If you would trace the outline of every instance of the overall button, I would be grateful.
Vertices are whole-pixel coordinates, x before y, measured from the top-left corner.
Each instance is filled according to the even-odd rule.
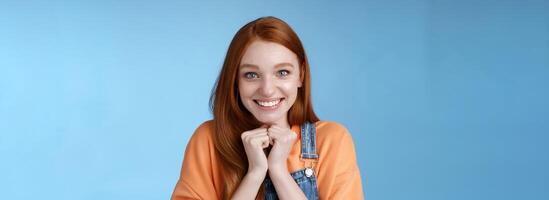
[[[311,177],[313,174],[313,169],[309,168],[307,168],[306,167],[305,172],[306,177]]]

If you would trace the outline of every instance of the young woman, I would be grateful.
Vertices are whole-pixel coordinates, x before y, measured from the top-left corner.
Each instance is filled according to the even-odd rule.
[[[319,121],[312,108],[309,65],[301,42],[295,32],[283,21],[274,17],[263,17],[248,23],[237,32],[230,45],[223,65],[210,99],[210,103],[214,119],[204,123],[198,127],[187,145],[180,176],[172,195],[173,200],[188,199],[363,199],[361,180],[351,136],[345,127],[334,122]]]

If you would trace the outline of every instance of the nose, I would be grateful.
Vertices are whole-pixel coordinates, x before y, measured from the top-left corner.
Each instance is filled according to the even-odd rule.
[[[260,90],[261,95],[265,97],[271,97],[275,92],[275,86],[276,88],[274,81],[268,76],[264,78],[261,83]]]

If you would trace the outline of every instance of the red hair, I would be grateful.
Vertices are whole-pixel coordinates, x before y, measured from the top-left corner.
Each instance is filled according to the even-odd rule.
[[[239,98],[238,83],[237,77],[239,70],[240,62],[247,48],[253,41],[260,40],[277,43],[282,45],[295,53],[300,64],[300,73],[302,85],[298,90],[296,101],[289,110],[287,118],[290,125],[299,125],[306,121],[315,122],[319,120],[312,108],[311,95],[311,90],[309,66],[303,46],[297,35],[288,24],[278,18],[272,17],[262,17],[250,22],[241,28],[236,34],[232,40],[229,47],[221,70],[211,94],[210,101],[210,106],[213,116],[215,127],[214,144],[220,160],[224,185],[222,195],[222,199],[229,199],[236,190],[247,171],[248,166],[248,162],[240,135],[244,132],[250,130],[260,127],[262,125],[244,106]],[[258,198],[263,198],[263,186],[258,193]]]

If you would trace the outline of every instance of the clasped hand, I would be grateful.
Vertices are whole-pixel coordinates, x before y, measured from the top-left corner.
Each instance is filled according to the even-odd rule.
[[[287,167],[286,162],[288,155],[292,148],[297,138],[296,133],[289,129],[274,125],[267,127],[263,127],[241,133],[241,137],[249,163],[248,172],[249,173],[265,174],[267,170],[271,171],[276,170],[282,170],[287,171]],[[272,145],[271,150],[267,158],[263,150],[269,146]]]

